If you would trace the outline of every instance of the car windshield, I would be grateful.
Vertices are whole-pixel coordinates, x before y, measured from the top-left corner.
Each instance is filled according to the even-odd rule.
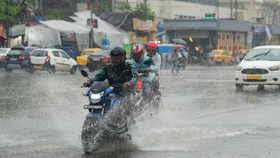
[[[47,51],[41,50],[37,50],[33,51],[34,52],[30,55],[32,56],[34,56],[41,57],[39,56],[46,57],[48,55]]]
[[[7,49],[0,49],[0,54],[5,54],[7,51]]]
[[[109,51],[99,50],[101,51],[96,51],[91,55],[98,56],[108,56],[109,55]]]
[[[25,53],[29,54],[30,56],[30,53],[36,48],[26,48],[24,52]]]
[[[264,49],[254,49],[249,52],[244,59],[244,60],[249,61],[261,60],[274,61],[280,61],[280,49],[268,49],[262,48]]]
[[[24,51],[25,50],[19,49],[14,49],[10,51],[9,52],[7,55],[22,55]]]
[[[95,53],[97,51],[87,51],[83,52],[83,55],[91,55]]]
[[[220,52],[213,52],[210,54],[220,54]]]

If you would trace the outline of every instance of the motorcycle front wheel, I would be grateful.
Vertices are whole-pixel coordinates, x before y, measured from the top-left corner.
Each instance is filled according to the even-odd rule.
[[[88,117],[84,122],[82,129],[81,138],[84,152],[86,153],[84,154],[89,154],[94,151],[97,150],[98,145],[95,139],[95,137],[99,130],[99,128],[98,126],[99,122],[97,117]]]
[[[157,95],[153,98],[152,103],[153,108],[157,111],[160,111],[158,110],[165,108],[163,106],[163,102],[160,96],[158,95]]]

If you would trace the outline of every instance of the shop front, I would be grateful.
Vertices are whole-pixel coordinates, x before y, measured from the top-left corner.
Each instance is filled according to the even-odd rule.
[[[133,31],[129,33],[132,35],[132,44],[146,42],[151,41],[155,41],[156,39],[157,34],[155,33],[157,30],[157,26],[155,22],[151,20],[144,20],[146,21],[137,18],[133,18]]]
[[[213,49],[223,49],[230,52],[234,52],[242,49],[246,49],[248,43],[249,45],[248,38],[248,32],[250,32],[252,27],[252,23],[248,22],[232,20],[226,20],[228,19],[224,20],[164,20],[165,29],[169,31],[168,36],[170,42],[174,38],[182,38],[187,42],[186,46],[187,50],[191,54],[198,51],[208,53]]]

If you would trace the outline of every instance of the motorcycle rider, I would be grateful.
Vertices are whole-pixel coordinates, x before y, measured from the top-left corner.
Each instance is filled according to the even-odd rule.
[[[147,45],[146,49],[148,53],[147,56],[151,58],[153,61],[155,68],[155,76],[153,78],[152,82],[152,86],[156,91],[157,92],[158,92],[157,89],[158,91],[159,85],[159,72],[161,64],[161,56],[157,53],[158,49],[158,47],[157,43],[156,43],[152,41],[150,42],[148,42]]]
[[[125,62],[126,58],[126,52],[124,48],[120,47],[116,47],[110,51],[110,57],[111,63],[107,64],[99,71],[94,78],[90,79],[86,82],[84,84],[85,87],[89,87],[94,81],[103,81],[107,79],[110,85],[114,85],[123,84],[123,87],[114,88],[110,96],[119,96],[121,97],[127,94],[123,94],[123,88],[126,88],[135,87],[138,82],[138,77],[135,68],[131,63]],[[128,69],[128,73],[124,74],[121,73]],[[113,104],[117,101],[115,98],[115,100],[110,103]],[[125,78],[122,77],[126,76],[125,77]]]
[[[140,76],[141,80],[143,81],[143,85],[145,90],[144,95],[145,100],[148,102],[150,102],[152,98],[151,91],[151,86],[152,80],[155,74],[155,67],[152,59],[149,57],[145,55],[145,50],[142,44],[133,44],[131,48],[131,52],[133,60],[132,63],[135,67],[137,71],[144,71],[149,74],[148,75]]]

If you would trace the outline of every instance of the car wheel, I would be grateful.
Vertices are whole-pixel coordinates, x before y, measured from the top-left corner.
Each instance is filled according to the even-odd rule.
[[[236,91],[238,92],[243,91],[243,89],[244,85],[240,84],[235,84],[236,86]]]
[[[89,68],[89,72],[94,72],[96,70],[93,68]]]
[[[264,85],[259,85],[257,89],[258,92],[260,92],[264,91]]]
[[[83,69],[82,68],[79,64],[77,67],[79,71]]]
[[[77,67],[75,66],[73,66],[70,71],[70,74],[74,75],[76,73],[77,69]]]
[[[56,72],[55,67],[56,66],[51,66],[50,64],[49,71],[48,69],[49,73],[54,74]]]
[[[13,69],[5,68],[6,73],[7,72],[11,72],[12,70]]]
[[[28,64],[25,66],[26,73],[27,72],[31,74],[34,73],[35,70],[32,65]]]

